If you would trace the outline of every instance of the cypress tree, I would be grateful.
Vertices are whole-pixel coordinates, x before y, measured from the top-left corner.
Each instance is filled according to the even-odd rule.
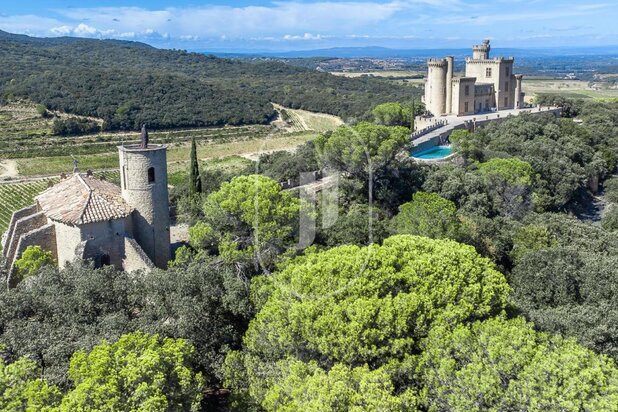
[[[197,153],[196,144],[195,138],[192,138],[192,143],[190,157],[190,183],[189,188],[191,193],[202,193],[202,185],[201,178],[199,170],[199,165],[197,157]]]

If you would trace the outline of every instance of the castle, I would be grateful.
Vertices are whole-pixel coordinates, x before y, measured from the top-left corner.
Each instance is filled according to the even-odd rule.
[[[96,266],[111,265],[127,271],[156,267],[165,268],[170,258],[170,220],[167,178],[166,145],[149,144],[147,131],[143,126],[140,144],[119,146],[120,187],[112,183],[93,177],[91,173],[82,174],[75,168],[72,176],[66,177],[36,197],[33,205],[14,212],[8,229],[2,241],[9,286],[13,286],[20,280],[16,278],[15,262],[29,246],[37,245],[51,253],[60,267],[76,259],[93,260]]]
[[[513,67],[514,59],[501,57],[489,58],[491,48],[489,40],[484,40],[482,44],[473,46],[473,57],[465,60],[465,77],[453,77],[454,58],[450,55],[442,59],[428,59],[428,70],[423,101],[428,111],[435,116],[448,115],[461,116],[506,109],[523,108],[524,94],[522,90],[522,75],[513,75]]]

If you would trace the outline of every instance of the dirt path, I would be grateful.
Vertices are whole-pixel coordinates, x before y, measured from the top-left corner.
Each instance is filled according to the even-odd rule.
[[[16,160],[7,160],[9,159],[0,161],[0,179],[19,177],[19,174]]]
[[[299,145],[294,145],[290,146],[286,146],[274,149],[269,150],[265,150],[257,152],[253,152],[238,154],[238,156],[245,158],[252,161],[258,161],[261,155],[266,154],[270,154],[281,151],[286,151],[291,153],[295,152]],[[204,160],[209,160],[207,159],[201,159]]]

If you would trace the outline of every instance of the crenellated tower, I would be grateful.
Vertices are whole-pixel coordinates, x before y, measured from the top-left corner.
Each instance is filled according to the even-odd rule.
[[[489,55],[491,48],[490,44],[490,40],[486,39],[479,45],[474,45],[473,48],[473,60],[487,60],[489,59]]]
[[[448,66],[448,61],[445,59],[431,59],[427,61],[428,67],[428,75],[425,90],[425,97],[424,102],[427,110],[436,115],[440,115],[446,112],[446,82]]]

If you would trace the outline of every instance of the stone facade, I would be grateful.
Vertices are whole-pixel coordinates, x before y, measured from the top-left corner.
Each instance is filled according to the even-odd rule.
[[[453,79],[452,84],[452,110],[454,114],[461,115],[474,114],[475,96],[475,78],[461,77]]]
[[[5,258],[5,268],[9,270],[10,287],[16,282],[14,265],[28,246],[37,245],[51,253],[60,268],[77,259],[92,260],[96,266],[113,265],[119,269],[130,271],[141,269],[149,270],[155,266],[165,268],[170,258],[170,224],[166,158],[166,145],[149,145],[146,138],[145,143],[141,145],[119,147],[121,178],[121,187],[96,179],[89,174],[83,175],[76,170],[72,176],[64,179],[35,198],[36,203],[13,214],[8,230],[1,239]]]
[[[125,256],[123,262],[123,266],[127,272],[131,272],[137,270],[146,269],[144,270],[152,269],[154,265],[147,255],[135,240],[130,238],[125,238],[124,247],[125,252]]]
[[[57,264],[62,268],[74,260],[77,256],[81,259],[92,259],[97,265],[110,264],[120,269],[124,269],[123,262],[125,257],[124,244],[124,237],[132,235],[131,217],[117,219],[74,226],[55,222],[57,239],[59,246]]]
[[[15,252],[15,256],[21,256],[24,251],[30,246],[40,246],[43,250],[51,252],[54,259],[57,260],[57,246],[55,232],[55,226],[52,224],[47,224],[21,235],[17,244]],[[13,287],[20,281],[15,276],[17,271],[13,263],[10,267],[8,273],[7,282],[9,287]]]
[[[146,148],[136,145],[119,147],[119,153],[121,169],[121,187],[122,195],[126,202],[134,207],[133,217],[133,231],[135,239],[139,243],[146,254],[154,263],[158,267],[165,268],[170,258],[170,225],[167,174],[166,145],[151,145]]]
[[[5,252],[10,245],[13,235],[14,229],[16,222],[22,218],[33,214],[39,211],[36,204],[21,209],[14,212],[11,219],[9,226],[7,230],[2,237],[2,248]]]
[[[445,59],[430,59],[428,62],[428,70],[427,81],[425,87],[425,93],[424,100],[427,110],[433,113],[444,113],[446,106],[446,77],[448,70],[448,61]]]
[[[21,237],[31,231],[39,228],[47,224],[47,219],[42,212],[36,212],[22,217],[15,221],[10,222],[13,228],[10,242],[7,243],[7,248],[5,252],[5,256],[8,264],[12,267],[14,260],[18,259],[20,255],[16,253],[19,242]]]
[[[521,86],[522,75],[513,75],[513,69],[514,59],[500,57],[490,58],[489,54],[491,49],[489,40],[485,40],[482,44],[473,46],[473,56],[466,58],[465,73],[464,77],[453,77],[453,68],[454,60],[452,56],[441,59],[428,59],[428,72],[425,87],[424,102],[427,110],[435,116],[448,115],[465,115],[523,107],[524,95]]]

